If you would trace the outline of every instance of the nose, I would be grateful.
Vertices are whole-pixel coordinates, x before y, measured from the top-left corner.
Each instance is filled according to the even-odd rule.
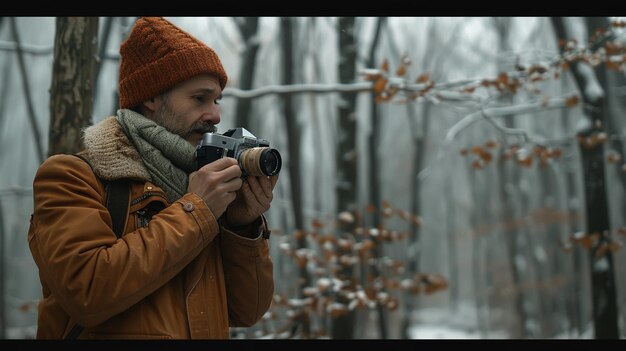
[[[217,125],[221,120],[220,110],[216,104],[211,104],[206,111],[205,110],[200,119],[204,122],[208,122],[212,124]]]

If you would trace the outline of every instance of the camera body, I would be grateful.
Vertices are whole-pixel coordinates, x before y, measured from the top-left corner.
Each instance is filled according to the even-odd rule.
[[[280,154],[276,149],[270,148],[270,144],[267,140],[258,138],[244,128],[233,128],[222,134],[216,133],[205,133],[196,150],[197,169],[222,157],[231,157],[237,159],[242,172],[243,178],[249,175],[258,176],[271,176],[279,173],[282,166],[282,160]]]

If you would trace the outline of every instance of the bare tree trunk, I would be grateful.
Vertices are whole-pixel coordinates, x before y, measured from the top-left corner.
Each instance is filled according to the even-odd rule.
[[[378,148],[380,144],[379,110],[378,105],[375,99],[375,94],[371,92],[371,132],[368,139],[369,169],[369,181],[370,199],[369,203],[378,208],[381,206],[380,185],[380,167],[378,155]],[[375,59],[375,53],[378,46],[381,31],[386,21],[386,17],[381,17],[376,20],[376,24],[374,36],[370,49],[367,66],[373,68],[378,66]],[[373,217],[372,226],[376,228],[380,226],[381,222],[380,217],[380,211],[373,211],[372,216]]]
[[[325,112],[320,112],[317,105],[318,97],[316,94],[310,94],[309,98],[311,109],[311,113],[313,128],[313,140],[323,140],[322,137],[324,133],[323,123],[325,122],[322,118],[327,115]],[[313,48],[320,44],[315,39],[315,33],[318,26],[318,19],[314,17],[309,19],[308,34],[307,32],[308,38]],[[324,178],[323,175],[323,167],[315,166],[313,172],[313,189],[323,189]],[[323,199],[323,195],[321,191],[316,191],[313,195],[314,210],[320,213],[324,211],[325,205]],[[319,55],[313,55],[314,64],[313,62],[314,76],[318,76],[324,71],[323,60]],[[316,161],[324,162],[322,158],[317,156]],[[332,106],[328,106],[327,108],[332,108]]]
[[[111,32],[112,24],[114,17],[106,17],[105,20],[103,31],[101,34],[102,36],[100,43],[99,43],[97,64],[95,68],[94,79],[93,87],[94,87],[93,93],[94,101],[98,98],[98,83],[103,62],[106,58],[106,52],[108,45],[110,37]]]
[[[572,253],[571,268],[567,281],[569,282],[565,298],[567,306],[567,317],[570,322],[570,333],[574,331],[574,337],[579,337],[584,332],[585,324],[582,290],[586,285],[581,278],[585,274],[584,270],[585,266],[585,253],[583,248],[578,245],[574,245]],[[567,215],[569,219],[569,233],[575,233],[581,231],[580,224],[576,219],[577,215],[582,212],[581,205],[583,201],[579,198],[579,194],[576,190],[576,175],[575,170],[571,167],[564,167],[565,176],[564,180],[565,184]],[[564,130],[569,130],[572,123],[570,109],[562,109],[560,118]],[[565,86],[564,81],[561,84]]]
[[[35,113],[31,93],[27,71],[20,40],[15,17],[11,17],[10,21],[13,38],[16,44],[18,61],[20,72],[21,72],[23,93],[25,97],[28,110],[28,116],[33,132],[33,136],[40,165],[44,160],[44,153],[41,141],[41,134]]]
[[[56,28],[53,71],[51,88],[50,109],[51,118],[49,148],[48,155],[63,153],[71,154],[77,152],[83,148],[81,137],[81,132],[83,128],[91,124],[93,104],[94,78],[96,64],[98,29],[98,17],[58,17],[56,21]]]
[[[357,164],[356,149],[356,118],[355,113],[356,95],[352,93],[340,93],[337,135],[339,140],[337,147],[337,180],[336,189],[337,193],[338,211],[356,211]],[[340,83],[349,83],[354,82],[356,75],[356,65],[357,55],[356,36],[354,32],[356,19],[352,17],[339,17],[337,31],[339,39],[339,77]],[[355,313],[351,311],[334,319],[331,331],[332,339],[354,339]],[[340,273],[343,279],[348,279],[354,276],[352,267],[346,267]],[[344,231],[344,236],[353,231],[354,225],[343,223],[342,227],[337,229]],[[347,301],[340,297],[339,302],[347,304]]]
[[[288,137],[288,145],[289,167],[292,199],[296,230],[304,230],[301,193],[300,158],[300,137],[297,117],[294,113],[293,101],[291,95],[287,94],[283,96],[283,112],[287,129]],[[282,37],[282,65],[283,69],[282,84],[287,85],[294,83],[293,50],[293,19],[288,17],[281,18],[280,22]],[[310,284],[308,275],[305,266],[300,271],[300,277],[305,287]],[[305,337],[309,335],[311,331],[310,326],[305,322],[309,319],[302,319],[302,332]],[[300,248],[306,247],[306,239],[303,235],[298,241],[297,245]]]
[[[518,288],[523,286],[523,273],[516,262],[517,256],[521,254],[517,238],[523,235],[518,226],[505,226],[503,233],[506,243],[508,262],[511,272],[511,283],[514,288],[512,291],[516,318],[515,322],[516,326],[513,332],[512,338],[524,338],[529,335],[529,331],[527,331],[525,326],[528,325],[528,313],[524,307],[525,295],[524,289]],[[507,167],[518,167],[515,165],[508,165],[506,161],[498,161],[497,168],[500,180],[502,180],[499,193],[502,205],[502,223],[513,223],[515,209],[513,203],[516,199],[513,193],[507,190],[509,184],[515,184],[519,183],[519,171],[515,169],[511,172],[507,172]],[[513,127],[511,119],[505,119],[507,127]]]
[[[368,139],[369,163],[370,203],[377,208],[380,208],[381,203],[380,190],[380,167],[378,155],[378,149],[380,145],[380,138],[379,115],[378,106],[375,100],[375,96],[372,92],[371,97],[371,132]],[[368,67],[376,67],[375,54],[380,37],[380,33],[386,21],[386,17],[381,17],[376,20],[375,34],[370,49],[368,61]],[[388,334],[385,311],[383,306],[378,303],[377,307],[378,321],[381,339],[388,339]],[[380,211],[373,211],[373,227],[378,228],[381,226]],[[374,260],[378,259],[381,255],[382,245],[378,245],[373,248],[372,253]],[[380,274],[374,265],[372,266],[373,276],[378,278]]]
[[[514,208],[513,203],[516,199],[506,190],[509,184],[518,182],[519,173],[516,169],[510,174],[515,178],[511,180],[507,172],[508,163],[501,159],[497,163],[497,173],[500,180],[499,185],[499,197],[502,204],[501,221],[504,223],[509,223],[513,221]],[[517,287],[522,286],[522,274],[515,260],[518,253],[517,241],[514,239],[518,237],[519,229],[515,226],[505,226],[503,233],[506,243],[508,262],[511,272],[512,286]],[[512,338],[526,337],[527,333],[521,331],[527,320],[528,316],[523,306],[524,300],[524,294],[523,290],[515,288],[513,291],[514,307],[516,311]],[[509,43],[509,30],[511,23],[511,19],[507,17],[498,17],[493,19],[494,25],[499,35],[499,52],[506,52],[511,50]],[[514,128],[514,116],[510,115],[503,118],[506,128]],[[512,104],[513,100],[511,95],[505,95],[500,98],[500,101]],[[503,64],[499,64],[498,72],[505,72],[510,68]]]
[[[296,229],[304,229],[303,219],[301,194],[300,157],[300,140],[299,129],[294,110],[292,96],[288,94],[283,96],[283,109],[288,135],[288,144],[289,166],[291,185],[292,198],[294,206],[294,216]],[[282,85],[294,84],[293,71],[293,42],[292,38],[293,32],[292,18],[281,18],[282,45],[283,49],[283,74]]]
[[[587,219],[587,235],[592,236],[592,246],[589,253],[591,262],[593,313],[595,335],[595,339],[619,339],[619,333],[617,315],[617,300],[615,283],[613,258],[611,250],[605,250],[604,254],[600,250],[609,244],[610,223],[608,209],[604,163],[604,143],[592,145],[581,143],[580,148],[583,166]],[[578,137],[585,138],[596,135],[604,131],[605,101],[605,91],[598,81],[595,73],[589,65],[583,62],[573,62],[571,70],[583,99],[584,104],[591,108],[585,108],[585,115],[590,123],[586,128],[578,131]],[[565,19],[561,17],[551,17],[557,39],[571,39],[572,35],[571,19]],[[576,40],[582,41],[586,38],[580,37]]]
[[[471,210],[470,220],[472,229],[472,282],[475,296],[476,312],[476,320],[479,334],[481,338],[487,338],[489,331],[489,327],[488,316],[486,312],[488,308],[488,302],[485,295],[487,289],[484,280],[484,266],[483,262],[484,245],[483,240],[485,240],[481,227],[483,227],[481,219],[485,218],[483,206],[473,206]],[[476,174],[476,170],[471,169],[469,173],[469,183],[471,187],[471,196],[474,203],[481,203],[480,194],[485,189],[478,184],[479,175]]]
[[[606,92],[604,103],[604,107],[607,112],[604,122],[609,135],[619,134],[624,125],[623,118],[623,109],[626,104],[626,99],[615,99],[610,89],[615,86],[626,86],[626,77],[623,72],[608,71],[605,65],[599,65],[595,67],[596,75],[600,84]],[[610,19],[607,17],[586,17],[585,19],[587,26],[587,32],[590,37],[595,34],[596,30],[610,28]],[[608,141],[611,149],[623,155],[625,151],[623,142],[621,138],[612,138]],[[613,167],[616,172],[616,176],[620,181],[623,189],[626,189],[626,172],[622,172],[622,167]],[[621,200],[622,214],[626,209],[626,197],[622,196]],[[614,33],[608,39],[615,39]],[[621,165],[624,166],[624,159],[622,158]],[[596,47],[591,49],[598,49],[601,43]]]
[[[244,90],[250,90],[253,86],[254,78],[256,67],[256,58],[259,47],[258,32],[259,17],[244,17],[235,19],[245,46],[242,56],[242,62],[240,68],[240,88]],[[235,114],[235,126],[249,126],[250,122],[250,111],[252,99],[238,99]]]
[[[421,212],[421,190],[419,177],[419,173],[423,166],[425,155],[425,146],[426,140],[424,136],[428,130],[431,104],[424,104],[422,111],[422,133],[418,132],[417,114],[414,110],[414,104],[409,103],[407,106],[407,115],[412,137],[412,147],[415,153],[410,174],[412,175],[410,188],[411,206],[411,213],[417,217]],[[410,229],[411,233],[407,241],[407,277],[414,277],[418,274],[420,269],[419,264],[421,256],[420,241],[420,228],[416,225],[412,225]],[[415,298],[409,294],[405,305],[404,314],[402,320],[402,334],[404,338],[408,338],[412,320],[411,316],[416,307]],[[453,253],[456,249],[453,242],[449,242],[449,249],[453,251],[449,255],[451,261],[450,267],[456,266],[456,257]],[[452,196],[448,197],[450,186],[446,186],[446,195],[444,195],[445,201],[452,201]],[[450,289],[450,293],[453,297],[456,291],[456,286],[451,285]],[[455,271],[454,267],[451,271]]]

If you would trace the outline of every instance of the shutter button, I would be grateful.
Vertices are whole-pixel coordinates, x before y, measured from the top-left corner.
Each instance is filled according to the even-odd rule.
[[[185,203],[183,207],[185,211],[190,212],[194,210],[194,208],[195,208],[193,203],[189,202],[187,203]]]

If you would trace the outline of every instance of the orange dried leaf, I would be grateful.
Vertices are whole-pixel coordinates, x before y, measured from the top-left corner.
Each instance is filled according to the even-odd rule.
[[[588,235],[586,235],[579,240],[578,241],[579,245],[588,250],[591,249],[592,245],[592,240],[590,236]]]
[[[515,94],[519,85],[520,85],[518,81],[516,80],[510,80],[508,84],[506,86],[509,91],[514,94]]]
[[[607,156],[607,162],[611,164],[618,163],[622,161],[622,158],[620,154],[615,151],[610,151]]]
[[[385,283],[385,287],[391,290],[395,290],[399,289],[401,284],[398,280],[394,279],[387,279]]]
[[[312,221],[312,224],[313,228],[319,229],[324,227],[324,223],[319,219],[318,218],[314,218]]]
[[[431,294],[437,291],[447,288],[448,284],[446,280],[441,275],[432,273],[424,276],[422,280],[425,285],[425,291],[427,294]]]
[[[398,77],[405,75],[406,71],[407,70],[405,65],[403,64],[402,64],[397,68],[396,72],[396,76],[400,76]]]
[[[498,85],[502,86],[506,86],[509,78],[507,73],[505,72],[503,72],[499,74],[496,81],[497,81]]]
[[[369,239],[365,239],[359,243],[360,245],[360,249],[363,251],[368,251],[372,250],[375,246],[375,242],[373,240]]]
[[[596,259],[598,259],[605,255],[609,249],[609,245],[606,243],[601,243],[596,250],[594,257]]]
[[[622,20],[614,20],[610,22],[612,27],[620,28],[624,28],[626,26],[626,22]]]
[[[622,65],[622,63],[620,63],[612,61],[607,61],[606,64],[607,69],[619,72],[623,70]]]
[[[293,234],[294,238],[294,239],[298,240],[302,240],[305,236],[305,235],[304,231],[300,230],[301,229],[296,229]]]
[[[565,100],[565,106],[568,107],[572,107],[577,105],[579,101],[579,97],[576,95],[570,97]]]
[[[485,147],[490,148],[495,148],[499,146],[499,142],[494,140],[490,140],[485,143]]]
[[[609,243],[609,250],[612,252],[616,252],[622,249],[623,244],[621,241],[617,240],[614,240]]]
[[[379,76],[375,81],[373,89],[376,94],[380,94],[385,88],[387,83],[387,79],[385,77]]]
[[[483,160],[485,164],[491,162],[491,161],[493,158],[492,154],[491,153],[487,151],[484,151],[480,153],[479,157]]]
[[[381,69],[385,72],[389,72],[389,63],[387,59],[384,59],[381,65]]]
[[[528,156],[520,156],[522,157],[518,157],[517,162],[521,165],[525,167],[531,167],[533,162],[533,161],[532,157]]]
[[[423,74],[417,77],[419,78],[416,79],[416,83],[425,83],[429,81],[429,74]]]
[[[470,151],[473,154],[480,155],[483,151],[482,147],[477,145],[471,148]]]

